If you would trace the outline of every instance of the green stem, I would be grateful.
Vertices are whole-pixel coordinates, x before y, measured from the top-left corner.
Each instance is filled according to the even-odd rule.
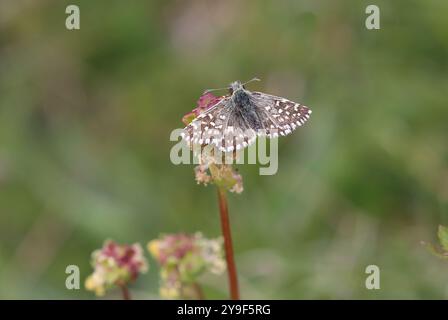
[[[194,290],[195,292],[198,300],[205,300],[205,297],[201,286],[196,282],[193,284]]]

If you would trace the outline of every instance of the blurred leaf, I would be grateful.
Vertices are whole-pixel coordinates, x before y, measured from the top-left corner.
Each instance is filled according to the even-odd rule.
[[[431,243],[429,243],[422,241],[421,244],[425,246],[431,254],[432,254],[440,258],[444,259],[448,259],[448,253],[440,251],[440,250]]]
[[[439,225],[438,232],[438,236],[440,243],[442,247],[445,251],[448,251],[448,228],[441,225]]]

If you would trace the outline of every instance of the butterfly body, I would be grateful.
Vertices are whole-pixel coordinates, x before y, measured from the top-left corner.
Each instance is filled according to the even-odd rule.
[[[213,144],[222,151],[228,152],[246,147],[255,141],[257,136],[265,135],[271,138],[287,135],[306,122],[312,112],[309,108],[284,98],[258,92],[252,92],[246,89],[240,81],[234,81],[229,88],[229,95],[225,96],[214,105],[202,113],[185,128],[182,136],[186,141],[202,145]]]
[[[237,114],[240,119],[245,119],[250,127],[256,130],[263,128],[263,124],[260,116],[257,111],[257,107],[251,99],[250,92],[246,91],[240,83],[241,87],[233,91],[231,103],[233,107],[233,112]]]

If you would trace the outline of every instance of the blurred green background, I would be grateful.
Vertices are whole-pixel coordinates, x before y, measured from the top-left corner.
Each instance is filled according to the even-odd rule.
[[[258,165],[238,166],[244,178],[244,193],[229,196],[234,245],[243,299],[335,299],[448,298],[448,264],[435,258],[420,245],[421,240],[436,242],[437,224],[448,224],[448,96],[448,2],[443,0],[347,1],[316,0],[260,1],[86,1],[27,1],[1,0],[0,5],[0,298],[94,298],[93,294],[83,289],[70,291],[65,288],[65,267],[71,263],[80,266],[82,283],[91,272],[90,253],[109,238],[121,243],[146,243],[161,233],[202,231],[208,238],[220,235],[215,187],[196,186],[192,165],[175,166],[169,160],[171,130],[182,127],[181,117],[193,108],[203,89],[221,87],[236,79],[247,80],[257,75],[263,81],[250,84],[248,88],[287,97],[312,107],[313,115],[307,125],[279,142],[279,171],[273,176],[258,176]],[[135,298],[158,298],[158,266],[148,257],[151,267],[131,288]],[[226,275],[203,278],[205,291],[209,298],[226,298]],[[364,285],[366,265],[377,264],[381,270],[381,290],[367,290]],[[65,7],[70,4],[80,5],[81,30],[70,31],[65,28]],[[371,3],[381,7],[381,30],[365,29],[365,7]],[[111,291],[105,298],[119,298],[119,292]]]

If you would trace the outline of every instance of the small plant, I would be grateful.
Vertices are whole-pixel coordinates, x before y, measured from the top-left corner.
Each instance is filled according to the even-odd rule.
[[[115,286],[120,287],[124,300],[129,300],[131,297],[128,289],[128,285],[137,279],[140,273],[145,273],[148,269],[148,265],[146,260],[143,255],[142,247],[137,243],[130,245],[121,245],[111,240],[107,240],[101,249],[95,250],[92,254],[92,259],[91,263],[95,271],[86,280],[85,285],[87,290],[94,291],[97,296],[103,296],[107,290]]]
[[[149,242],[147,246],[148,250],[161,267],[160,274],[161,279],[160,294],[163,298],[205,299],[198,279],[205,272],[220,274],[227,268],[230,298],[234,300],[240,299],[237,273],[234,256],[227,199],[227,192],[243,193],[243,177],[231,166],[238,157],[238,152],[253,143],[257,136],[266,136],[270,138],[287,135],[304,124],[310,118],[311,110],[307,107],[286,99],[258,92],[249,92],[240,81],[231,83],[229,96],[216,97],[207,90],[199,99],[195,109],[183,116],[182,120],[186,125],[182,137],[190,143],[194,156],[198,156],[199,164],[194,170],[196,183],[205,185],[212,184],[217,186],[218,203],[222,234],[222,238],[214,239],[206,239],[199,232],[193,235],[183,234],[168,234]],[[86,288],[102,296],[109,287],[117,286],[121,288],[124,299],[130,299],[128,284],[135,280],[139,274],[147,271],[148,267],[139,244],[127,245],[119,245],[112,241],[106,241],[102,249],[95,251],[92,255],[93,274],[86,279]],[[214,138],[201,136],[206,132],[219,134]],[[196,127],[200,129],[200,136],[189,135]],[[238,137],[238,141],[230,139],[235,132]],[[210,153],[201,151],[213,145]],[[250,126],[244,133],[240,130],[246,126]],[[234,120],[229,126],[229,118]],[[445,236],[444,245],[448,248]],[[224,242],[224,255],[222,248]],[[227,122],[223,125],[225,118]]]
[[[207,272],[215,274],[220,274],[224,271],[226,266],[223,258],[222,243],[222,239],[205,239],[200,232],[192,235],[182,234],[171,234],[162,236],[158,239],[150,241],[147,246],[148,250],[161,267],[160,274],[161,280],[160,293],[161,297],[171,299],[179,298],[186,299],[204,299],[203,292],[198,280],[201,275]]]
[[[200,164],[195,169],[195,179],[197,183],[206,186],[209,184],[213,184],[217,186],[218,202],[220,214],[221,228],[224,241],[225,254],[228,273],[228,279],[231,299],[236,300],[240,299],[237,273],[234,256],[227,199],[227,191],[239,194],[243,192],[243,181],[242,177],[231,165],[223,163],[218,163],[217,159],[212,155],[200,155]],[[187,125],[203,112],[220,101],[223,97],[216,97],[212,94],[207,92],[199,98],[197,106],[194,110],[183,117],[182,121]]]
[[[183,139],[188,143],[193,151],[199,159],[200,165],[195,168],[196,181],[205,185],[212,183],[217,186],[222,234],[224,239],[225,254],[227,263],[230,294],[231,299],[239,299],[239,292],[236,266],[234,260],[233,248],[227,201],[227,191],[239,193],[243,192],[242,178],[230,165],[239,157],[238,153],[255,142],[258,136],[273,138],[290,134],[297,128],[305,124],[312,113],[308,107],[284,98],[258,92],[252,92],[246,89],[243,83],[235,81],[228,86],[229,94],[221,97],[215,97],[208,89],[199,99],[196,108],[185,115],[182,119],[186,126],[182,134]],[[260,80],[255,78],[248,82]]]

